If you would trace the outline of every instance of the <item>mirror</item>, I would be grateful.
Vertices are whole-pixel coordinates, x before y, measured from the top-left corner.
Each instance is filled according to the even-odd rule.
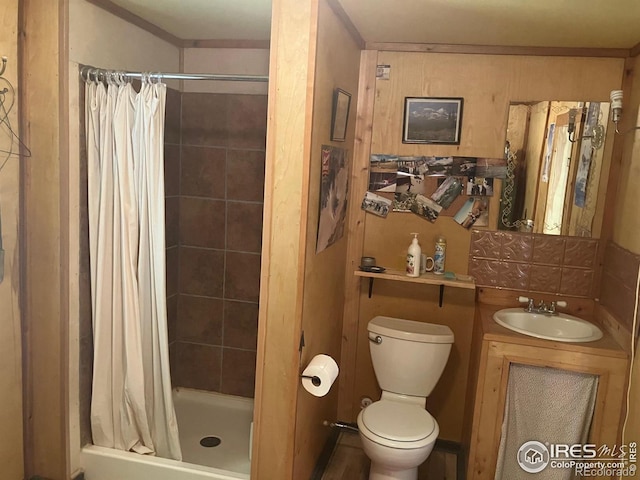
[[[497,224],[499,230],[515,230],[556,235],[565,235],[587,237],[597,236],[603,210],[604,195],[598,195],[607,183],[608,164],[603,170],[609,110],[609,102],[538,101],[523,103],[512,103],[509,108],[505,153],[507,160],[507,175],[503,182]]]

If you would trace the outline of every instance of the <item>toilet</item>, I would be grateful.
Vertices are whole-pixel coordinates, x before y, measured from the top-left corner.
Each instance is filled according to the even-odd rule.
[[[446,365],[454,338],[453,332],[446,326],[382,316],[377,316],[368,323],[368,332],[371,357],[376,377],[382,392],[381,398],[363,409],[358,416],[357,423],[364,451],[371,461],[369,480],[418,480],[418,466],[426,460],[431,452],[439,433],[438,424],[426,409],[426,399],[438,381]]]

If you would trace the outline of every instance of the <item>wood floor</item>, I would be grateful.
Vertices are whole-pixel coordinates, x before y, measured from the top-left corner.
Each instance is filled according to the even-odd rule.
[[[368,478],[370,461],[362,449],[359,436],[356,433],[342,432],[339,438],[328,465],[322,477],[322,480],[367,480]]]
[[[321,480],[368,480],[368,475],[370,462],[362,449],[359,436],[354,433],[342,432],[323,475]],[[450,451],[440,450],[436,448],[431,454],[426,462],[419,468],[419,480],[461,480],[457,478],[458,467],[458,459],[456,454]]]

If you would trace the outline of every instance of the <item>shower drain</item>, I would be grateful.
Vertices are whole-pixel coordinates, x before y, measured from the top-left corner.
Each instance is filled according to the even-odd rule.
[[[200,441],[200,445],[204,447],[215,447],[221,444],[221,440],[219,437],[213,436],[205,436],[207,437],[203,437]]]

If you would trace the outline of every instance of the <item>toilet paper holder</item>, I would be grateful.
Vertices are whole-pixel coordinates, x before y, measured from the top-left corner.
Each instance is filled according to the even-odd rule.
[[[321,379],[317,376],[311,376],[302,374],[301,373],[300,378],[305,378],[310,379],[313,385],[317,387],[320,386],[321,382]]]
[[[336,361],[330,356],[326,354],[318,354],[313,357],[305,368],[297,375],[300,377],[303,388],[312,395],[319,397],[323,397],[328,394],[331,388],[338,376],[339,372],[339,368]]]

